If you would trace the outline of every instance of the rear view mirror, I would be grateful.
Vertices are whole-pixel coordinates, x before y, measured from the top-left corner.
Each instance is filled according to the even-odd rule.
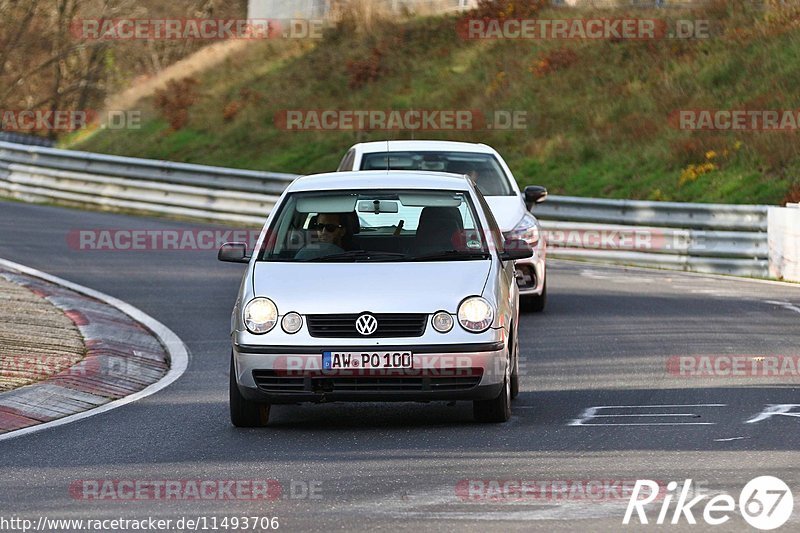
[[[525,198],[525,202],[529,210],[536,204],[544,202],[546,200],[548,193],[545,187],[533,185],[525,187],[524,192]]]
[[[372,213],[376,214],[385,213],[398,213],[399,209],[397,201],[377,200],[360,200],[357,206],[358,212],[365,213]]]
[[[221,246],[218,252],[218,260],[223,262],[242,263],[248,263],[251,257],[247,253],[247,247],[246,243],[236,242],[226,243]]]

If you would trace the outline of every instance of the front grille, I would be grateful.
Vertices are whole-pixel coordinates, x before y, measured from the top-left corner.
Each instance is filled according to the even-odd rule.
[[[305,378],[302,376],[294,376],[280,375],[274,371],[266,370],[253,370],[253,376],[257,386],[264,391],[280,393],[303,392],[305,389]]]
[[[377,330],[367,337],[374,338],[399,337],[419,337],[424,334],[428,315],[424,314],[373,314],[377,321]],[[309,333],[312,337],[335,338],[364,338],[356,329],[356,321],[360,314],[346,314],[344,315],[307,315],[306,319]]]
[[[462,391],[471,389],[480,383],[482,376],[482,368],[461,368],[453,371],[456,375],[387,376],[379,375],[341,376],[316,374],[292,375],[292,371],[253,370],[254,381],[260,390],[275,394],[305,392],[395,392],[410,391],[415,392],[438,391]]]

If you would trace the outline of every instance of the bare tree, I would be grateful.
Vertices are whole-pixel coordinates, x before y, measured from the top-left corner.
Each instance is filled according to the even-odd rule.
[[[91,38],[79,31],[82,19],[108,20],[122,18],[226,18],[243,17],[246,9],[244,0],[229,2],[222,0],[176,0],[166,3],[161,0],[0,0],[0,109],[41,110],[81,110],[100,106],[109,93],[125,86],[137,75],[154,73],[206,45],[208,41],[176,40],[110,40]]]

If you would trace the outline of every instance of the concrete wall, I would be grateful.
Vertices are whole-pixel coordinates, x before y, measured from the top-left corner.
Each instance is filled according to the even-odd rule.
[[[337,2],[330,0],[249,0],[248,7],[248,18],[255,19],[274,18],[278,19],[299,18],[324,18],[329,12],[332,4]],[[397,11],[405,9],[422,12],[445,12],[466,9],[473,7],[477,4],[477,0],[371,0],[377,4],[381,4],[390,9]],[[347,0],[338,0],[342,2]]]
[[[332,4],[348,2],[346,0],[249,0],[248,7],[248,18],[276,18],[280,19],[295,18],[324,18],[329,12]],[[406,8],[413,12],[429,13],[434,12],[446,12],[467,9],[477,6],[477,0],[370,0],[377,4],[381,4],[396,11]],[[552,4],[556,6],[606,7],[625,6],[631,6],[650,7],[654,6],[667,7],[676,7],[695,5],[709,2],[709,0],[552,0]]]
[[[800,282],[800,204],[793,204],[793,207],[770,207],[768,213],[769,268],[771,277],[792,281]]]
[[[261,19],[272,18],[279,19],[302,18],[321,18],[325,16],[330,2],[325,0],[249,0],[248,5],[248,18],[255,19]]]
[[[558,6],[581,7],[609,8],[614,7],[624,7],[628,6],[637,7],[689,7],[700,4],[709,3],[709,0],[552,0],[553,4]]]

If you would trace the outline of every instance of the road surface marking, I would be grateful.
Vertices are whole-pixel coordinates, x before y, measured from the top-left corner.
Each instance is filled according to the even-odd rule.
[[[785,302],[769,300],[764,303],[781,306],[785,309],[800,313],[800,307],[795,306],[790,302]]]
[[[45,280],[101,301],[118,309],[138,322],[155,334],[170,356],[170,368],[166,375],[156,382],[137,392],[86,411],[0,435],[0,441],[2,441],[74,422],[118,408],[151,395],[163,389],[178,379],[185,371],[188,366],[189,355],[186,346],[178,336],[163,324],[136,308],[125,302],[95,290],[65,280],[26,266],[0,258],[0,266]]]
[[[800,418],[800,412],[791,412],[795,409],[800,409],[800,404],[768,404],[763,411],[745,422],[749,424],[756,423],[770,418],[774,416],[785,416],[789,417]]]
[[[717,423],[711,422],[649,422],[645,423],[641,422],[597,423],[586,423],[594,419],[605,418],[648,417],[684,417],[699,418],[700,415],[693,413],[632,413],[610,414],[599,414],[600,410],[617,409],[649,409],[672,408],[707,407],[724,407],[728,404],[663,404],[663,405],[615,406],[596,406],[585,409],[578,418],[572,420],[568,425],[585,427],[590,426],[655,426],[698,425],[714,425]]]

